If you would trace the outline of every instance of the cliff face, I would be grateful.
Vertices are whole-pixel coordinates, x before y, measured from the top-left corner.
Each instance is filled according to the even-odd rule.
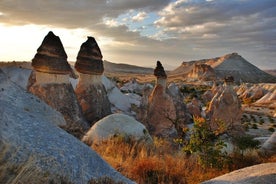
[[[188,78],[191,79],[197,79],[207,81],[212,81],[216,79],[216,77],[214,69],[210,66],[206,64],[195,64],[191,72],[188,73]]]

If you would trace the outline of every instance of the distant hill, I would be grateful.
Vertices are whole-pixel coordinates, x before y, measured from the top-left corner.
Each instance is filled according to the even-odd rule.
[[[276,77],[269,74],[261,70],[243,58],[243,57],[236,53],[231,53],[233,54],[228,54],[224,56],[208,59],[197,60],[195,61],[184,62],[177,68],[170,73],[173,75],[187,75],[192,71],[196,64],[205,64],[209,65],[214,69],[215,73],[218,78],[223,78],[226,76],[233,76],[236,82],[262,83],[276,83]]]
[[[105,72],[110,73],[127,73],[144,74],[153,74],[153,68],[142,67],[133,65],[125,64],[120,64],[114,63],[104,60],[103,65],[104,63],[104,68]]]
[[[265,72],[276,77],[276,69],[272,70],[264,70]]]

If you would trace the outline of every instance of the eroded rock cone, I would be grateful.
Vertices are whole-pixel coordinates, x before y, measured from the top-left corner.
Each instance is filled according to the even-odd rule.
[[[156,85],[151,94],[149,97],[149,105],[147,115],[147,122],[148,128],[151,134],[156,136],[163,137],[173,137],[177,135],[176,130],[173,124],[173,122],[176,118],[176,112],[173,100],[166,92],[166,80],[167,76],[162,65],[159,60],[158,62],[157,60],[157,66],[155,70],[154,69],[154,74],[157,78]]]
[[[110,103],[108,99],[106,90],[104,86],[101,81],[101,78],[104,70],[103,66],[102,55],[99,47],[96,41],[93,37],[88,37],[87,41],[82,44],[80,50],[78,54],[77,59],[75,66],[76,70],[78,71],[80,76],[79,81],[75,90],[78,100],[83,112],[86,119],[91,125],[95,122],[104,117],[111,114],[111,110]]]
[[[62,128],[79,138],[83,135],[85,131],[89,128],[87,123],[84,119],[73,88],[69,80],[69,75],[71,71],[70,66],[67,61],[67,56],[65,52],[61,42],[58,36],[56,36],[50,31],[44,39],[41,45],[37,51],[37,53],[32,61],[33,66],[35,71],[33,71],[29,78],[28,91],[37,96],[44,101],[49,105],[58,111],[62,113],[67,123],[65,127],[64,125]]]
[[[53,74],[69,74],[71,73],[71,69],[69,64],[67,61],[67,54],[66,54],[63,46],[61,41],[59,37],[55,35],[51,30],[45,37],[42,43],[38,49],[37,48],[37,53],[34,58],[33,57],[32,64],[33,68],[37,71],[42,72]]]
[[[88,37],[87,41],[82,44],[80,48],[75,66],[76,70],[80,73],[85,74],[95,75],[100,75],[103,73],[104,69],[103,64],[101,51],[96,41],[93,37]]]

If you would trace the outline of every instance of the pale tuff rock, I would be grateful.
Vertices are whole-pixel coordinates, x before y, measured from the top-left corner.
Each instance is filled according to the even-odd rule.
[[[275,108],[276,110],[276,90],[272,91],[270,91],[265,95],[254,103],[254,104],[262,106],[265,106],[271,108]]]
[[[267,90],[263,89],[261,86],[257,85],[253,85],[253,86],[246,88],[246,86],[239,87],[242,89],[238,89],[237,93],[239,93],[239,97],[244,100],[248,100],[252,102],[253,101],[259,100],[261,98],[267,93]]]
[[[99,47],[96,41],[93,37],[88,37],[87,41],[82,44],[80,48],[75,66],[76,69],[79,73],[79,81],[76,87],[75,92],[84,115],[87,121],[91,124],[111,113],[110,103],[108,99],[106,90],[104,86],[101,81],[102,74],[104,70],[103,66],[102,55]]]
[[[215,131],[218,127],[219,129],[218,123],[222,123],[224,127],[225,128],[231,133],[242,133],[241,118],[242,115],[241,104],[235,92],[231,86],[226,85],[222,88],[224,89],[218,91],[213,98],[210,103],[206,113],[207,117],[210,121],[211,128]]]
[[[269,155],[275,155],[276,153],[276,132],[274,132],[266,142],[262,145],[261,150],[262,151]]]
[[[127,115],[116,113],[118,114],[111,114],[96,122],[84,136],[82,139],[83,142],[89,145],[110,139],[116,136],[121,136],[130,137],[138,141],[150,142],[153,140],[152,139],[144,125],[134,119],[134,118]]]
[[[175,136],[176,132],[173,122],[176,120],[176,112],[174,104],[172,98],[167,94],[166,93],[166,86],[164,86],[166,83],[166,74],[163,67],[162,66],[162,65],[158,60],[157,65],[154,74],[157,78],[157,80],[156,85],[151,94],[149,97],[149,103],[147,115],[147,122],[148,128],[151,134],[156,136],[167,137]],[[159,81],[162,80],[161,82]]]
[[[253,184],[257,184],[261,183],[266,184],[270,184],[275,183],[276,179],[276,163],[263,163],[265,164],[261,164],[252,166],[237,170],[227,174],[218,177],[208,181],[202,183],[205,184]]]
[[[75,94],[72,86],[69,80],[69,76],[71,69],[67,61],[67,57],[61,42],[58,36],[56,36],[51,32],[50,32],[44,39],[41,45],[38,50],[38,53],[32,61],[33,66],[35,71],[33,71],[29,79],[28,91],[37,96],[44,101],[49,105],[58,111],[62,113],[68,125],[61,127],[78,137],[81,137],[84,131],[88,130],[88,124],[83,118],[82,112],[78,103],[77,98]]]
[[[62,115],[31,94],[27,92],[7,79],[0,70],[0,84],[1,88],[0,93],[0,160],[0,183],[71,183],[80,184],[87,183],[92,178],[97,179],[101,177],[108,177],[117,181],[121,181],[127,183],[133,183],[112,168],[91,149],[74,137],[58,127],[66,123]]]

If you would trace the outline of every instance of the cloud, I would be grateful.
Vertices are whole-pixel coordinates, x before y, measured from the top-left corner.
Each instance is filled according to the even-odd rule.
[[[138,22],[142,21],[147,17],[147,13],[145,12],[139,12],[138,14],[132,17],[132,20],[136,22]]]
[[[222,55],[233,52],[238,52],[246,58],[252,59],[253,64],[257,64],[263,62],[267,62],[276,67],[274,58],[276,58],[275,48],[276,42],[276,0],[268,0],[257,1],[249,0],[171,0],[96,0],[68,0],[64,1],[50,0],[0,0],[0,23],[7,25],[41,25],[50,29],[54,27],[67,29],[73,32],[77,29],[82,29],[86,33],[97,38],[103,38],[107,44],[102,47],[104,58],[113,61],[146,64],[150,62],[154,62],[158,59],[168,63],[178,65],[184,60],[208,58]],[[26,33],[31,39],[31,33]],[[130,24],[135,25],[132,30]],[[148,31],[144,34],[140,33],[144,31]],[[77,51],[80,45],[76,45]],[[156,15],[152,19],[152,14]],[[146,25],[142,24],[146,21]]]

